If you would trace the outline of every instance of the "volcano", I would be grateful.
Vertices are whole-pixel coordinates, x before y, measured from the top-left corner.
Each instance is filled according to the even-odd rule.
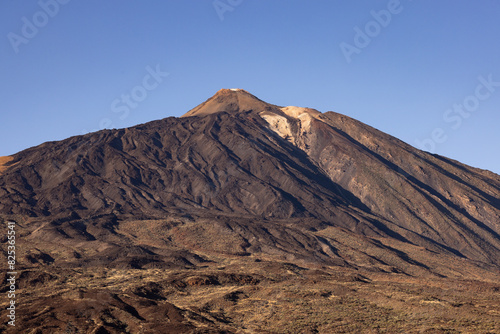
[[[357,291],[386,282],[413,284],[417,306],[426,320],[429,306],[421,291],[429,291],[430,280],[436,286],[470,286],[462,295],[475,301],[479,287],[495,292],[483,313],[474,314],[478,326],[499,326],[500,300],[498,292],[500,260],[500,176],[442,156],[421,151],[389,135],[342,114],[292,106],[283,107],[264,102],[243,89],[223,89],[179,118],[171,117],[124,129],[105,130],[40,145],[0,159],[0,216],[5,221],[15,221],[20,295],[26,302],[18,314],[24,326],[48,333],[61,329],[103,332],[186,333],[278,332],[281,326],[300,326],[283,332],[334,332],[353,328],[368,330],[374,321],[346,320],[335,299],[358,310],[353,295],[365,301]],[[306,322],[269,321],[288,308],[304,311],[281,295],[264,296],[268,294],[293,293],[287,283],[306,284],[311,303],[321,303],[317,310],[334,309],[338,311]],[[369,292],[377,300],[372,319],[402,316],[406,307],[390,304],[391,311],[381,312],[388,305],[383,293]],[[469,305],[442,291],[437,303],[466,305],[453,315],[462,319]],[[391,329],[416,328],[409,318]],[[401,286],[389,285],[387,292],[402,294]],[[276,312],[269,304],[258,306],[257,299],[278,304]],[[324,322],[333,313],[337,320]],[[4,251],[2,263],[8,262]]]

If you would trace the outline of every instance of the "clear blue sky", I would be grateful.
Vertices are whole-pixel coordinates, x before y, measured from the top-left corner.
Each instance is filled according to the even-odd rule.
[[[351,116],[416,146],[421,142],[423,148],[500,174],[500,2],[493,0],[401,1],[327,1],[211,0],[205,1],[45,0],[37,1],[1,0],[0,5],[0,155],[8,155],[49,140],[58,140],[104,127],[121,128],[170,116],[179,116],[211,96],[220,88],[244,88],[265,101],[280,105],[293,105],[315,108],[323,112],[331,110]],[[148,73],[158,71],[157,80]]]

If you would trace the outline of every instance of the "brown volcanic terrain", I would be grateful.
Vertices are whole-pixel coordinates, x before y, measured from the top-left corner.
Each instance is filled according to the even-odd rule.
[[[105,130],[56,142],[49,142],[0,160],[0,212],[2,219],[16,221],[19,308],[17,331],[39,333],[336,333],[452,332],[458,330],[489,333],[500,332],[500,176],[439,156],[420,151],[393,137],[341,114],[296,107],[281,107],[263,102],[244,90],[224,90],[179,118],[168,118],[121,130]],[[5,246],[1,262],[6,263]]]
[[[13,160],[13,158],[8,156],[6,157],[0,157],[0,174],[8,167],[4,166],[11,161]]]

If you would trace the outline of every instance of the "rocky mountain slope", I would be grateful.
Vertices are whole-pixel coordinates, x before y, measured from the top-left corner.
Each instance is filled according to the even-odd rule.
[[[500,176],[439,156],[420,151],[397,139],[344,115],[297,107],[281,107],[267,103],[241,89],[224,89],[180,118],[171,117],[120,130],[105,130],[56,142],[49,142],[0,159],[0,213],[3,220],[15,220],[18,224],[18,265],[28,270],[50,267],[66,272],[72,268],[131,270],[179,270],[183,268],[198,268],[230,259],[246,262],[292,263],[303,267],[343,268],[349,272],[458,279],[497,280],[500,263]],[[182,310],[169,304],[163,307],[183,324],[195,328],[221,322],[209,319],[208,313]],[[122,295],[106,290],[105,305],[128,310]],[[102,330],[113,331],[112,327],[101,324]],[[91,318],[97,328],[97,312]],[[123,326],[135,327],[122,319]],[[160,299],[169,300],[161,292]]]

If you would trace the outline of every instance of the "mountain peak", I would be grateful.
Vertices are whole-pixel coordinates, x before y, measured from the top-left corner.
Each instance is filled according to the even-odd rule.
[[[234,95],[238,95],[242,94],[253,97],[253,98],[258,99],[257,97],[245,90],[240,88],[223,88],[216,92],[216,94],[212,97],[222,96],[220,95],[225,96],[233,94]]]
[[[231,113],[247,111],[261,111],[266,110],[273,106],[261,100],[244,89],[236,88],[231,88],[229,89],[221,89],[213,96],[204,102],[189,111],[181,117],[204,116],[220,112],[231,112]]]

